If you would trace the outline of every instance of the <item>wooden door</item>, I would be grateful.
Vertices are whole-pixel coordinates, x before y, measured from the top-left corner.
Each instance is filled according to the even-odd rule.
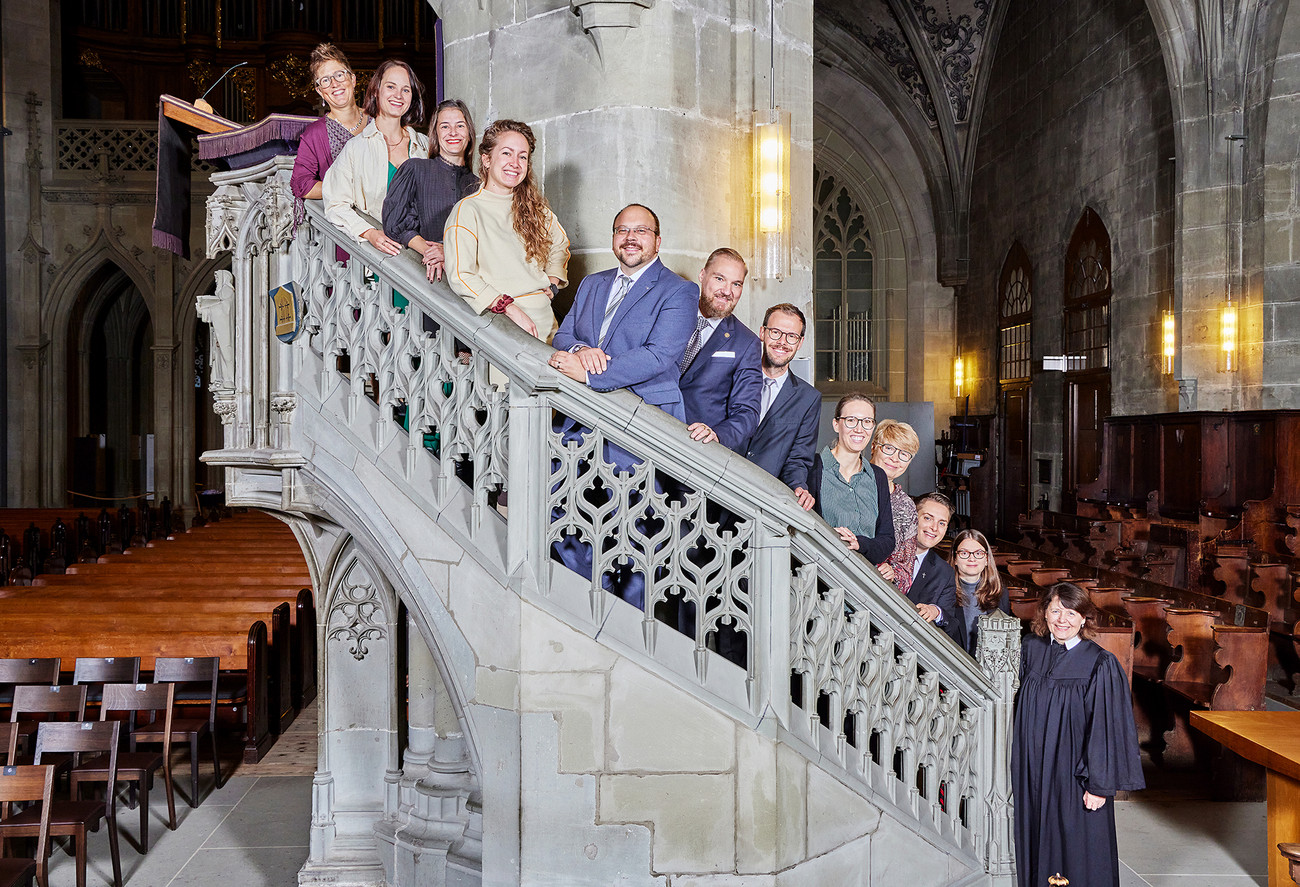
[[[1065,424],[1065,474],[1062,495],[1062,510],[1073,512],[1075,508],[1078,487],[1099,478],[1102,465],[1103,421],[1110,413],[1110,384],[1109,371],[1098,373],[1087,373],[1067,378],[1067,396]]]
[[[1029,500],[1030,457],[1029,452],[1029,384],[1021,384],[1002,388],[1000,412],[1002,427],[998,457],[999,472],[998,532],[1005,537],[1014,526],[1020,514],[1027,513],[1030,507]]]

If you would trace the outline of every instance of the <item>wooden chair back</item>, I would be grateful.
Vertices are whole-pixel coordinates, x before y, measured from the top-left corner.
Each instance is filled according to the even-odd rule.
[[[140,657],[77,657],[74,670],[73,684],[139,683]]]
[[[121,724],[116,721],[91,722],[44,722],[38,726],[34,763],[40,764],[43,755],[58,754],[73,754],[75,764],[79,764],[81,755],[86,753],[107,755],[107,785],[116,785],[117,761]],[[109,817],[115,816],[115,792],[106,792],[107,798],[106,802]]]
[[[0,821],[9,817],[12,803],[40,801],[41,807],[35,861],[38,884],[44,887],[48,884],[47,875],[47,861],[49,849],[49,835],[54,775],[54,767],[49,765],[29,765],[25,766],[7,766],[0,769]]]
[[[207,699],[209,728],[215,729],[218,682],[220,666],[218,657],[160,657],[155,660],[154,682],[161,683],[171,682],[182,686],[177,688],[176,699],[183,702],[198,702],[202,697]]]
[[[57,684],[60,672],[60,658],[7,659],[0,659],[0,684]]]
[[[17,746],[21,731],[18,726],[23,714],[55,715],[60,714],[69,715],[72,720],[81,721],[84,717],[87,690],[86,686],[72,686],[20,685],[14,688],[14,696],[10,714],[10,728],[7,740],[7,763],[13,762],[17,755]]]
[[[100,721],[106,721],[110,712],[127,712],[138,715],[142,713],[148,715],[145,723],[161,727],[164,765],[170,775],[170,754],[174,701],[176,684],[168,682],[155,684],[133,683],[108,683],[104,685],[100,716]]]

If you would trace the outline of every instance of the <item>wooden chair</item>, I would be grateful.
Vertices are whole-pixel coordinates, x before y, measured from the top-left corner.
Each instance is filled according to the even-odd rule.
[[[70,838],[75,846],[77,887],[86,887],[86,839],[88,831],[97,830],[101,822],[106,822],[114,877],[114,887],[121,887],[122,883],[117,831],[115,793],[107,790],[104,800],[82,801],[74,798],[66,801],[56,800],[39,811],[30,807],[0,823],[0,837],[38,837],[41,818],[48,808],[49,835]],[[110,721],[77,723],[49,722],[40,724],[36,739],[35,760],[38,765],[53,753],[67,753],[76,757],[86,753],[101,753],[107,755],[108,785],[115,785],[120,722]]]
[[[60,671],[60,658],[37,658],[35,659],[0,659],[0,707],[10,707],[12,702],[15,685],[34,684],[54,685],[58,683]],[[35,731],[34,725],[27,724],[15,727],[8,724],[0,729],[0,739],[7,748],[10,744],[11,734],[16,730],[20,731],[17,739],[25,745]],[[7,759],[5,763],[13,763]]]
[[[120,752],[117,757],[116,782],[130,782],[133,792],[138,788],[140,817],[140,853],[148,850],[149,790],[152,786],[154,772],[162,768],[168,806],[168,829],[176,830],[176,819],[171,764],[171,748],[175,683],[134,684],[104,684],[100,716],[104,722],[112,712],[148,713],[150,725],[156,729],[161,726],[162,751]],[[71,796],[79,798],[81,783],[107,782],[108,777],[107,756],[101,755],[84,761],[72,769],[70,776]]]
[[[188,742],[190,750],[191,774],[191,794],[188,802],[191,807],[198,806],[198,755],[199,741],[205,734],[210,737],[214,774],[214,789],[222,786],[216,732],[216,711],[219,673],[219,657],[195,657],[173,658],[160,657],[155,660],[154,682],[170,682],[186,686],[178,686],[175,697],[178,704],[192,704],[205,703],[207,707],[207,718],[185,717],[173,718],[170,737],[173,742]],[[133,748],[137,742],[161,743],[164,736],[155,724],[135,729],[131,735]]]
[[[54,768],[48,765],[5,767],[0,771],[0,826],[8,819],[13,802],[40,801],[35,858],[0,858],[0,887],[18,887],[29,884],[34,874],[40,887],[48,887],[48,867],[50,822]]]
[[[11,733],[7,759],[13,764],[20,763],[17,754],[17,741],[25,723],[34,731],[38,725],[33,722],[23,722],[21,716],[25,714],[47,715],[67,715],[71,721],[83,721],[87,690],[85,686],[65,686],[22,685],[15,687],[13,703],[11,710],[11,724],[17,728]],[[63,758],[58,760],[47,760],[46,763],[53,763],[59,771],[67,768],[71,758]]]
[[[139,682],[140,657],[78,657],[75,662],[73,681],[74,685],[88,684],[87,703],[95,706],[100,702],[103,683],[129,683],[134,684]]]

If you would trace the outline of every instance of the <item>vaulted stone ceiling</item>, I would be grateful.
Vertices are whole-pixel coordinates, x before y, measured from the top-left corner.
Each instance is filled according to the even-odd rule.
[[[894,108],[940,193],[932,193],[940,236],[941,275],[954,284],[963,281],[966,206],[973,146],[997,34],[1008,0],[814,0],[817,60],[854,78]]]
[[[939,124],[932,88],[937,87],[950,118],[959,124],[970,119],[976,74],[981,61],[993,0],[951,0],[934,4],[913,0],[818,0],[817,11],[831,23],[854,37],[895,74],[900,85],[933,124]],[[927,77],[927,67],[938,76],[932,85]]]

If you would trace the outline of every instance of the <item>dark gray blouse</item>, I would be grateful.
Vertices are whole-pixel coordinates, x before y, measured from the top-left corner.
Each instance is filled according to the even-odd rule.
[[[438,157],[409,159],[398,168],[389,185],[382,209],[384,233],[406,247],[417,233],[427,241],[441,243],[446,220],[454,204],[463,197],[477,190],[479,180],[467,166],[455,166]]]

